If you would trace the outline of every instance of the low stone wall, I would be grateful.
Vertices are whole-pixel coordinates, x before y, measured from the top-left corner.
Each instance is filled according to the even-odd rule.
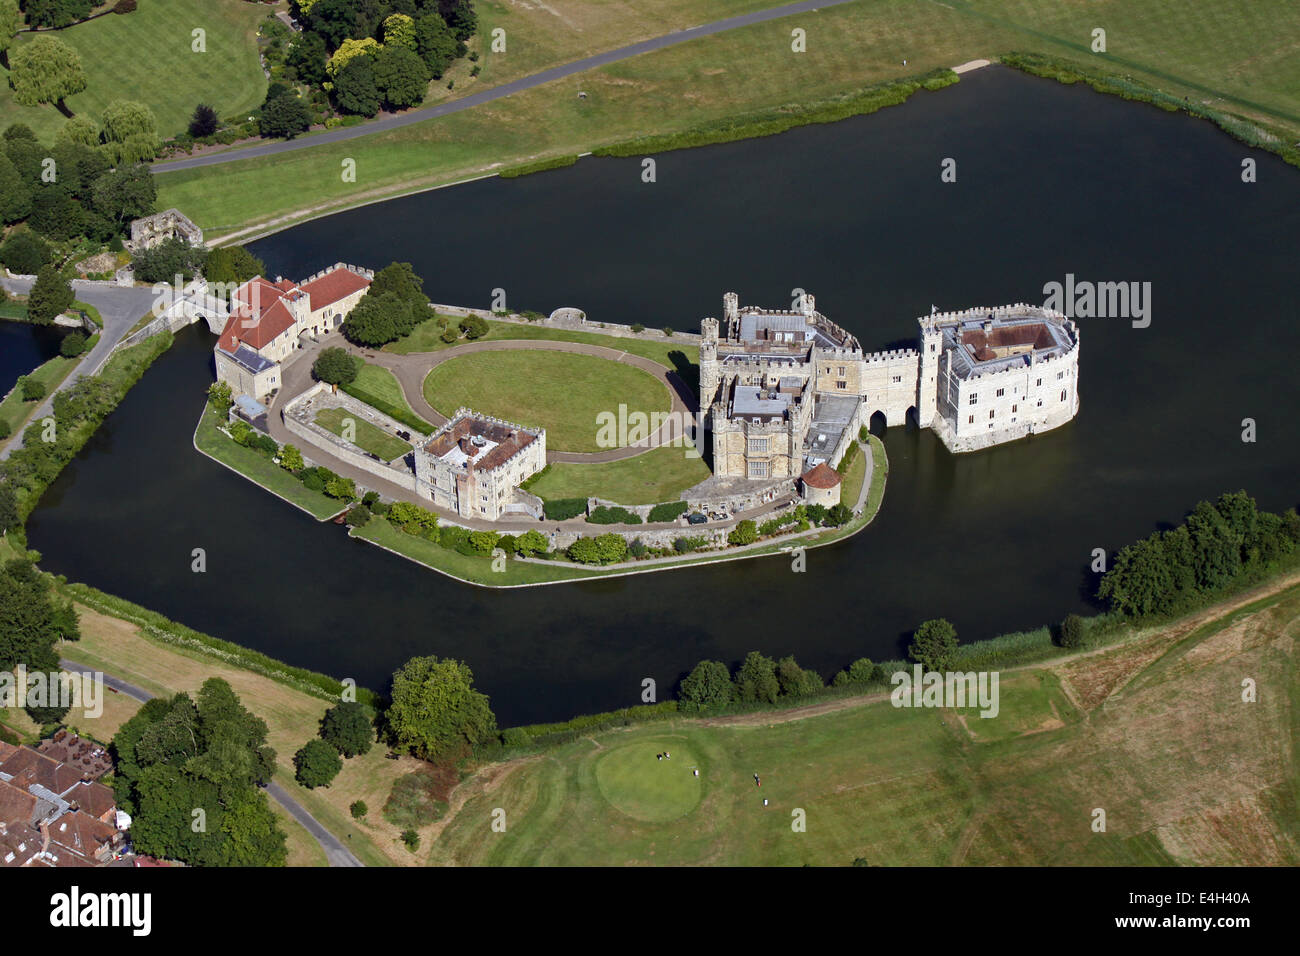
[[[370,457],[328,430],[313,422],[300,420],[293,414],[300,405],[332,388],[326,383],[318,383],[297,397],[284,408],[282,416],[286,429],[312,446],[320,446],[342,461],[412,492],[416,491],[416,476],[410,468],[398,468]],[[379,412],[341,392],[332,396],[338,406],[346,408],[364,419],[381,419],[373,424],[390,423],[390,430],[405,427]]]
[[[688,511],[737,513],[751,510],[786,496],[797,494],[794,478],[780,480],[759,488],[734,491],[723,491],[701,495],[688,493],[683,496],[688,504]]]
[[[593,323],[589,319],[576,317],[585,314],[580,310],[569,307],[557,310],[549,317],[531,321],[516,312],[502,317],[490,311],[443,304],[431,304],[432,309],[441,314],[455,317],[478,316],[489,321],[505,322],[528,326],[536,326],[586,332],[616,337],[668,342],[697,347],[701,337],[698,332],[677,331],[671,336],[664,336],[661,329],[646,328],[641,334],[633,332],[630,326],[617,323]]]

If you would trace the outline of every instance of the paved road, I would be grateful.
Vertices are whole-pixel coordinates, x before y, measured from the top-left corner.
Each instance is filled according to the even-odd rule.
[[[266,788],[269,795],[299,822],[317,841],[325,853],[330,866],[351,867],[360,867],[364,865],[331,833],[327,830],[300,804],[295,800],[277,783],[272,780]],[[105,686],[112,688],[125,695],[143,703],[155,696],[144,689],[107,674],[101,674]],[[92,668],[67,659],[60,659],[60,665],[65,671],[86,674],[100,674]]]
[[[97,344],[65,379],[59,390],[67,387],[83,376],[96,374],[112,350],[138,320],[151,309],[157,297],[151,288],[109,286],[101,283],[76,280],[72,284],[76,298],[93,306],[100,312],[104,325]],[[0,277],[0,282],[8,292],[26,295],[30,290],[34,280]],[[7,459],[13,450],[22,446],[22,431],[20,428],[0,452],[0,460]],[[53,392],[40,405],[30,421],[35,421],[52,414]]]
[[[153,164],[153,171],[160,173],[214,165],[276,154],[353,139],[456,113],[573,75],[656,50],[735,29],[797,14],[845,4],[855,0],[805,0],[778,7],[737,16],[682,30],[561,65],[454,101],[395,115],[390,115],[356,126],[337,129],[301,139],[258,145],[224,152]]]

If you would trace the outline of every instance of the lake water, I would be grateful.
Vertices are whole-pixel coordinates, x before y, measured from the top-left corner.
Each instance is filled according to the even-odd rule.
[[[52,327],[42,327],[20,322],[0,320],[0,397],[6,394],[14,385],[19,376],[26,374],[58,353],[61,334]]]
[[[390,671],[415,653],[466,659],[504,724],[637,704],[643,677],[654,677],[662,695],[700,658],[736,661],[751,649],[796,657],[827,677],[856,657],[898,658],[917,622],[944,615],[966,641],[1037,626],[1089,608],[1091,549],[1114,549],[1182,516],[1198,499],[1245,487],[1268,509],[1282,510],[1300,499],[1295,358],[1300,352],[1300,315],[1294,291],[1300,222],[1300,172],[1237,143],[1203,122],[994,68],[897,109],[774,137],[658,156],[657,183],[642,184],[640,160],[582,160],[574,167],[514,180],[490,180],[379,204],[308,223],[255,244],[270,272],[300,278],[338,260],[379,267],[394,259],[413,262],[433,300],[487,308],[497,287],[517,310],[580,306],[594,320],[694,329],[734,289],[743,303],[784,307],[796,286],[816,293],[818,308],[873,348],[915,339],[915,317],[930,310],[1042,300],[1044,283],[1066,279],[1152,282],[1151,327],[1137,330],[1125,319],[1081,319],[1080,417],[1056,432],[977,454],[951,457],[930,433],[891,428],[885,439],[892,469],[883,509],[873,526],[848,541],[809,553],[807,573],[794,574],[782,557],[573,585],[496,592],[459,584],[319,524],[192,450],[191,434],[211,378],[211,337],[201,325],[182,334],[51,489],[28,525],[44,566],[276,657],[385,690]],[[207,549],[207,574],[190,572],[192,548]],[[1241,182],[1241,160],[1258,160],[1258,183]],[[1257,420],[1258,442],[1241,442],[1242,419]],[[943,159],[956,159],[957,183],[939,181]]]

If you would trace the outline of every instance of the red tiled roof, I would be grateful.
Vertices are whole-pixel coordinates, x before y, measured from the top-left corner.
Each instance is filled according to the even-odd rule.
[[[309,282],[303,284],[299,287],[310,296],[311,311],[317,311],[356,292],[369,287],[372,281],[349,269],[338,267]]]
[[[824,462],[822,462],[802,475],[802,480],[806,486],[824,490],[830,489],[839,485],[842,481],[841,476]]]
[[[219,347],[229,354],[233,354],[240,341],[255,349],[260,349],[295,324],[294,316],[282,300],[278,300],[264,311],[260,319],[248,312],[232,312],[219,341]]]

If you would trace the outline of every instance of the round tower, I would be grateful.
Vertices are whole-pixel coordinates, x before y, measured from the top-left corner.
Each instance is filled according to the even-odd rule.
[[[701,339],[699,355],[700,379],[700,408],[707,410],[713,402],[718,389],[720,374],[717,356],[719,325],[717,318],[709,317],[701,320]]]

